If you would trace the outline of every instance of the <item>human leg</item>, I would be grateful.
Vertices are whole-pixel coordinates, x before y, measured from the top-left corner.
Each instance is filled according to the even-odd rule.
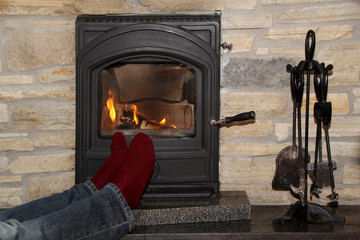
[[[103,165],[97,172],[91,180],[84,183],[77,184],[68,190],[51,196],[40,199],[0,212],[0,221],[4,221],[10,219],[15,219],[21,222],[39,217],[61,209],[66,207],[72,203],[93,195],[93,193],[102,188],[111,181],[124,159],[127,151],[126,141],[124,136],[121,132],[117,132],[112,136],[111,151],[112,153]]]
[[[131,231],[134,227],[134,216],[120,190],[113,184],[109,184],[101,190],[89,197],[76,202],[63,209],[38,218],[22,222],[15,220],[9,220],[5,222],[0,222],[0,233],[1,239],[17,239],[18,236],[21,239],[49,239],[53,240],[60,239],[105,239],[109,240],[114,239],[118,239]]]
[[[51,196],[32,201],[9,209],[0,212],[0,221],[5,221],[9,219],[15,219],[21,222],[39,217],[64,208],[72,203],[83,199],[93,195],[97,190],[95,186],[89,181],[75,185],[68,190],[67,190],[62,193],[55,194]]]
[[[39,217],[27,221],[21,222],[15,219],[8,220],[5,222],[0,222],[0,235],[5,239],[16,239],[16,236],[22,236],[23,239],[117,239],[129,232],[133,227],[133,216],[131,210],[137,206],[154,168],[154,162],[155,156],[152,142],[150,138],[144,134],[138,134],[133,140],[125,160],[112,182],[115,184],[109,184],[104,188],[96,192],[96,187],[89,181],[89,185],[94,187],[93,195],[81,200],[75,201],[67,207]]]

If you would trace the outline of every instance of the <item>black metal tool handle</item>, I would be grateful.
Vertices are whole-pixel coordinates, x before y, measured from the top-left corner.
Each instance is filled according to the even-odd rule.
[[[307,62],[309,62],[313,61],[314,54],[315,50],[316,40],[315,34],[313,30],[309,30],[306,36],[305,43],[305,57]]]
[[[241,121],[252,120],[256,118],[256,113],[254,111],[250,111],[250,112],[241,113],[231,117],[225,117],[225,123],[228,123],[226,124],[237,121]]]
[[[227,124],[232,122],[239,121],[254,120],[256,117],[256,115],[254,111],[249,111],[251,112],[247,112],[241,113],[231,117],[226,117],[223,119],[216,120],[212,120],[210,121],[210,125],[213,126],[219,125],[220,126],[223,124]]]

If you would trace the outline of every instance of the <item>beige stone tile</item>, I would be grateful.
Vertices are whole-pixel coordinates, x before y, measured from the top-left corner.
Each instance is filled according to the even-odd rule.
[[[12,76],[6,75],[2,76],[0,76],[0,84],[26,84],[33,83],[34,81],[34,76],[30,75],[14,75]]]
[[[50,83],[58,81],[70,81],[75,82],[75,68],[74,66],[70,66],[64,67],[60,66],[62,67],[47,68],[42,70],[41,77],[41,81],[44,83]]]
[[[290,193],[287,191],[273,191],[270,185],[272,183],[268,183],[270,184],[265,186],[261,185],[233,185],[221,184],[220,190],[225,191],[246,191],[246,193],[249,199],[251,204],[257,205],[276,204],[286,204],[290,203]]]
[[[285,95],[277,93],[268,93],[258,92],[254,93],[244,92],[230,92],[222,94],[221,100],[221,116],[231,116],[241,112],[251,111],[252,110],[256,112],[257,117],[271,116],[280,117],[287,117],[288,113],[287,105],[289,100]]]
[[[255,38],[255,34],[251,35],[241,34],[224,34],[223,37],[222,37],[224,41],[232,44],[232,48],[231,52],[247,52],[251,51],[252,45]]]
[[[275,40],[287,40],[292,39],[305,40],[307,32],[311,29],[315,32],[316,37],[316,41],[321,40],[334,40],[347,39],[352,38],[352,34],[354,30],[354,25],[328,25],[326,26],[311,26],[305,27],[287,28],[283,29],[277,28],[273,28],[269,29],[268,33],[262,36],[265,38]]]
[[[333,75],[329,76],[329,86],[360,86],[360,65],[358,64],[360,61],[360,44],[345,44],[347,45],[339,44],[336,45],[330,45],[325,47],[319,54],[319,59],[327,64],[331,64],[335,67],[332,71]]]
[[[301,8],[293,9],[288,11],[284,13],[279,16],[279,23],[313,23],[326,22],[347,20],[360,19],[360,3],[355,3],[345,2],[343,3],[322,5],[320,12],[318,6],[313,6]]]
[[[275,126],[275,134],[277,137],[277,141],[283,141],[289,138],[290,137],[292,137],[292,133],[293,125],[292,123],[276,123]]]
[[[7,67],[12,70],[25,70],[55,64],[73,64],[75,60],[75,37],[74,30],[64,29],[66,30],[45,30],[33,29],[35,30],[11,31],[8,35],[6,45]]]
[[[53,98],[57,98],[71,100],[75,100],[75,88],[74,84],[40,85],[34,85],[30,84],[25,86],[23,85],[19,85],[5,86],[1,88],[5,91],[0,92],[0,101],[13,101],[22,99],[35,98],[42,98],[46,97]]]
[[[74,172],[70,172],[68,173],[64,173],[62,174],[43,177],[34,177],[30,179],[29,190],[29,200],[34,200],[45,197],[49,196],[56,193],[60,193],[72,187],[75,183],[75,176]]]
[[[17,182],[21,182],[22,180],[22,176],[18,175],[14,176],[0,176],[0,183],[6,183]]]
[[[10,164],[10,168],[11,172],[16,174],[33,173],[49,172],[66,171],[70,171],[74,169],[75,165],[75,157],[73,153],[64,153],[62,154],[57,154],[39,155],[21,156],[17,158]]]
[[[2,173],[8,171],[10,168],[9,163],[10,165],[10,160],[5,156],[0,156],[0,173]]]
[[[269,53],[269,49],[267,48],[257,48],[256,53],[258,55],[265,55]]]
[[[344,168],[344,174],[343,181],[341,181],[345,184],[360,184],[360,165],[345,165]]]
[[[327,100],[329,102],[331,102],[332,106],[332,112],[333,116],[339,114],[339,115],[344,114],[348,114],[350,110],[350,105],[349,98],[347,93],[328,93]],[[309,99],[310,100],[309,105],[309,110],[310,114],[312,114],[314,110],[313,109],[314,103],[318,101],[315,94],[310,94]],[[302,109],[302,113],[305,113],[306,102],[306,98],[304,96],[303,98]]]
[[[271,134],[273,130],[273,122],[269,120],[257,120],[253,123],[251,122],[246,124],[246,123],[241,122],[230,124],[230,126],[223,126],[220,130],[220,139],[224,140],[238,137],[243,136],[265,136]]]
[[[16,129],[39,129],[43,130],[45,129],[50,130],[69,129],[74,129],[75,125],[75,105],[73,102],[65,101],[60,101],[47,99],[46,101],[40,100],[40,101],[17,104],[13,105],[11,108],[13,119],[13,123]]]
[[[0,122],[8,122],[9,120],[9,111],[8,113],[7,105],[5,104],[1,104],[0,102]]]
[[[69,0],[65,1],[61,0],[34,0],[30,1],[26,0],[14,0],[10,1],[6,1],[1,4],[0,13],[5,14],[83,14],[99,14],[129,12],[125,0],[101,0],[103,1],[91,0],[84,1],[82,0]]]
[[[284,144],[276,143],[253,143],[233,142],[221,142],[220,147],[220,155],[240,155],[261,156],[274,155],[279,153],[282,149],[289,145],[290,144],[282,143]]]
[[[34,148],[33,143],[30,139],[13,139],[3,138],[5,139],[0,139],[0,151],[25,151],[25,152],[29,151],[33,151]]]
[[[222,27],[226,30],[233,29],[252,29],[267,28],[272,26],[272,15],[270,14],[256,14],[252,15],[243,15],[229,16],[223,17]]]
[[[331,141],[331,152],[334,157],[345,157],[360,158],[360,142],[355,141],[351,142],[343,142]]]
[[[290,4],[299,4],[304,3],[302,4],[309,3],[328,2],[330,1],[328,0],[261,0],[262,4],[265,5],[273,5]]]
[[[337,193],[339,194],[339,198],[341,202],[352,201],[356,201],[357,204],[360,200],[360,187],[350,187],[348,188],[337,188]]]
[[[75,134],[74,132],[72,133],[47,133],[37,134],[35,137],[34,143],[36,147],[45,147],[54,146],[67,148],[74,149],[75,147]]]
[[[5,207],[11,207],[19,205],[22,203],[21,196],[22,198],[22,188],[0,188],[0,206]]]
[[[256,5],[256,0],[225,0],[221,1],[213,0],[195,0],[197,1],[191,0],[173,1],[159,0],[140,0],[140,3],[147,7],[152,11],[157,12],[163,12],[184,11],[207,10],[211,10],[238,9],[254,9]]]

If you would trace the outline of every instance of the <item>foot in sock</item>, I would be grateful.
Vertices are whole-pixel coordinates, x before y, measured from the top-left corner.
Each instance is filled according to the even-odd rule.
[[[111,181],[116,174],[121,165],[124,161],[126,156],[127,150],[127,146],[126,141],[124,135],[120,132],[115,132],[112,137],[111,148],[111,154],[110,156],[96,173],[91,179],[92,183],[95,185],[98,190],[102,189],[105,186]]]
[[[138,133],[134,138],[131,143],[125,160],[118,172],[112,181],[121,191],[130,208],[133,209],[137,207],[139,203],[143,193],[149,181],[151,176],[154,169],[155,160],[155,156],[153,144],[151,139],[146,135],[142,133]]]

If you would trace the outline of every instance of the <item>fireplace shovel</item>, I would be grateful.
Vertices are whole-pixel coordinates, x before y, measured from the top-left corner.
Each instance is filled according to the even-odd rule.
[[[303,94],[304,85],[304,81],[301,75],[298,71],[296,67],[294,68],[290,65],[288,65],[287,68],[291,73],[290,78],[290,86],[292,95],[293,105],[293,144],[283,149],[278,155],[276,159],[276,170],[275,175],[272,182],[272,188],[275,190],[285,191],[300,187],[301,183],[299,179],[300,179],[301,169],[303,169],[305,156],[306,152],[301,145],[301,106]],[[298,111],[298,147],[296,144],[296,106]],[[299,194],[298,192],[295,194]]]

